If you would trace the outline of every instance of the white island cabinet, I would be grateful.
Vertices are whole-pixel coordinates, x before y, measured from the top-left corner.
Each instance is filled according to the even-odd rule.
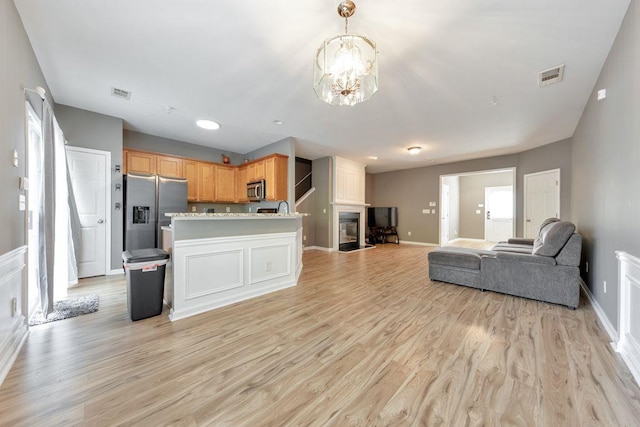
[[[264,294],[296,285],[302,266],[302,214],[274,214],[234,213],[207,214],[202,213],[178,213],[166,215],[172,217],[173,245],[172,252],[173,280],[167,280],[171,285],[165,294],[167,302],[171,308],[169,317],[173,321]]]

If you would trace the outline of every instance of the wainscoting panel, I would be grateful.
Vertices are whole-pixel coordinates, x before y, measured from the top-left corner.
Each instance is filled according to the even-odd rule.
[[[22,246],[0,256],[0,303],[0,350],[0,384],[3,382],[18,354],[28,334],[25,315],[23,311],[23,291],[26,287],[24,271],[27,246]]]
[[[622,251],[617,251],[616,254],[619,264],[619,310],[618,328],[619,330],[619,340],[616,344],[616,349],[620,354],[626,363],[633,375],[637,383],[640,384],[640,272],[640,259]]]
[[[291,275],[292,266],[291,261],[293,253],[291,243],[284,243],[286,244],[268,245],[251,248],[250,253],[250,275],[249,284],[253,285],[262,282],[279,278],[285,276]]]
[[[186,263],[187,287],[185,298],[188,300],[219,292],[241,287],[243,282],[243,249],[232,249],[234,250],[218,251],[204,254],[192,255],[186,257]]]
[[[173,264],[173,294],[165,297],[171,303],[170,320],[176,320],[264,294],[296,285],[298,273],[294,267],[302,249],[298,244],[298,232],[292,232],[182,240],[174,241],[172,260]]]

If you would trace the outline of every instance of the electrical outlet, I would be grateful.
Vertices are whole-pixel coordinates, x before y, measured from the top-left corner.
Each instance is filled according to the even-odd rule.
[[[326,213],[326,208],[323,208],[323,213],[327,214]]]
[[[306,241],[307,240],[307,236],[305,234],[303,237],[303,241]]]
[[[252,207],[249,207],[249,212],[252,212]]]
[[[606,295],[607,291],[607,284],[606,280],[603,280],[603,286],[604,292]]]
[[[226,208],[226,212],[229,213],[231,212],[230,207],[227,206]]]
[[[196,208],[197,210],[196,206],[192,206],[192,212],[196,212]]]
[[[412,234],[412,232],[410,231],[408,231],[408,236],[411,236]]]
[[[11,301],[11,317],[15,317],[15,316],[17,313],[17,298],[13,297]]]
[[[589,262],[587,261],[585,266],[587,274],[589,271]]]
[[[265,264],[265,272],[271,272],[272,268],[272,263],[271,261],[267,261]]]

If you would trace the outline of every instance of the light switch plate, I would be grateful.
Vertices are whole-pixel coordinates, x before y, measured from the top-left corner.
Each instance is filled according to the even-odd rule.
[[[430,212],[430,210],[428,209],[422,209],[422,213],[425,214],[429,214]]]
[[[436,212],[436,210],[435,209],[431,209],[431,214],[435,214]]]
[[[12,163],[14,167],[18,167],[18,163],[19,157],[18,159],[18,154],[17,150],[14,149],[12,155]]]
[[[478,209],[474,212],[476,212],[476,214],[481,214],[481,210]]]

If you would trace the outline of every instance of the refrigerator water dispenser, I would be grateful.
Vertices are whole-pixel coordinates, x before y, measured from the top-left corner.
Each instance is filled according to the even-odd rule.
[[[133,224],[146,224],[150,222],[150,208],[147,206],[133,206]]]

